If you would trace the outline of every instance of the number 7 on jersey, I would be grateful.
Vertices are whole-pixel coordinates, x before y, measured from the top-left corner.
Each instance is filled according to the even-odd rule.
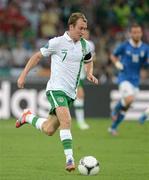
[[[67,52],[65,51],[61,52],[65,55],[64,56],[62,60],[62,63],[66,58]]]

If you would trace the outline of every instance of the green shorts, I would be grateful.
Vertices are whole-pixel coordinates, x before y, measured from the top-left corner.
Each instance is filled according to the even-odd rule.
[[[51,106],[49,113],[50,114],[56,114],[55,109],[60,106],[64,106],[69,108],[73,103],[74,100],[66,95],[63,91],[53,91],[50,90],[46,92],[46,95]]]
[[[84,80],[82,79],[80,79],[78,86],[78,87],[82,87],[83,89],[84,84]]]

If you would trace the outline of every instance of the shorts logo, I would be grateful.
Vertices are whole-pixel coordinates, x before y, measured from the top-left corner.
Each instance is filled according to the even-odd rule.
[[[64,98],[63,97],[59,97],[58,96],[57,101],[61,103],[64,102]]]

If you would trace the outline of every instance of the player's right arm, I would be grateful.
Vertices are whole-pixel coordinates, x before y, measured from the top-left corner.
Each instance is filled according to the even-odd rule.
[[[123,68],[123,64],[119,61],[119,58],[112,54],[111,54],[110,58],[112,62],[118,70],[123,70],[124,66]]]
[[[31,69],[38,64],[38,63],[42,58],[43,57],[47,57],[55,53],[59,42],[58,39],[59,38],[52,38],[54,39],[50,39],[46,45],[44,47],[40,48],[40,51],[36,52],[29,60],[21,74],[18,79],[18,86],[19,88],[23,88],[25,83],[25,80],[27,75],[30,70]]]
[[[35,53],[29,60],[24,69],[20,75],[18,79],[17,84],[19,88],[23,88],[24,86],[26,77],[28,73],[32,68],[36,66],[43,56],[41,52],[39,51]]]
[[[124,51],[125,43],[122,43],[122,44],[118,46],[110,56],[110,59],[115,66],[118,70],[123,70],[124,69],[123,65],[120,60],[119,57],[123,55]]]

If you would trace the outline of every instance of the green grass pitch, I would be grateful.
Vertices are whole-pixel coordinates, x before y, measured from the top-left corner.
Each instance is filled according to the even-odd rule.
[[[78,129],[75,121],[73,119],[73,126],[72,128],[74,153],[77,164],[81,157],[88,155],[93,155],[100,161],[101,169],[100,173],[95,176],[83,176],[79,174],[77,170],[73,172],[69,173],[64,170],[65,162],[62,145],[60,141],[58,131],[53,137],[49,137],[39,132],[31,126],[26,125],[17,130],[15,127],[15,121],[11,119],[12,120],[0,121],[0,180],[89,180],[87,179],[96,180],[149,180],[149,122],[147,122],[143,125],[139,125],[138,122],[131,121],[131,122],[126,121],[119,127],[119,137],[111,137],[107,132],[107,127],[111,124],[110,120],[106,119],[94,120],[96,119],[86,119],[91,126],[90,130],[82,131]]]

